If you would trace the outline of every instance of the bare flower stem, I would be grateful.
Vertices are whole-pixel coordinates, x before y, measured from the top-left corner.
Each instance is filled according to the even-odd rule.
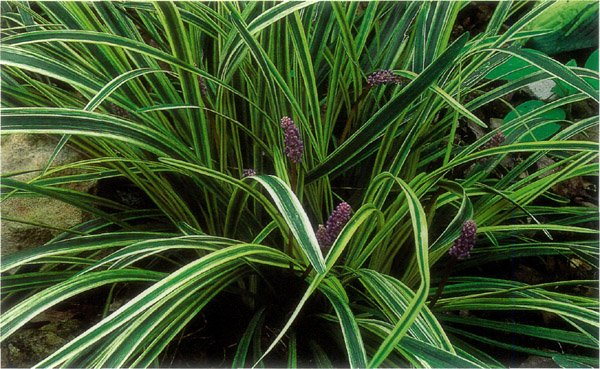
[[[297,165],[294,163],[291,164],[290,177],[290,188],[291,188],[293,192],[297,192],[297,187],[296,189],[297,183]]]
[[[354,117],[358,108],[359,103],[366,97],[368,93],[371,89],[371,86],[368,85],[363,91],[356,101],[353,105],[345,126],[341,136],[340,137],[340,144],[344,142],[349,131],[351,124],[354,119]]]
[[[433,309],[443,290],[450,276],[453,269],[456,264],[458,259],[454,256],[451,256],[451,259],[449,263],[447,263],[445,273],[443,277],[438,286],[436,293],[431,300],[431,301],[428,307],[429,309]]]

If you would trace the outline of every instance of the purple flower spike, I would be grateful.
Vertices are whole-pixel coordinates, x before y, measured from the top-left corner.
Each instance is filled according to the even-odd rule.
[[[344,201],[337,206],[328,219],[325,226],[320,225],[316,235],[321,247],[330,247],[336,239],[343,228],[350,219],[351,217],[351,208],[349,204]]]
[[[286,116],[281,119],[281,126],[283,129],[285,134],[284,139],[285,144],[284,153],[295,163],[299,163],[302,161],[302,157],[304,148],[303,142],[301,139],[299,131],[297,127],[291,118]]]
[[[481,147],[481,151],[482,150],[488,149],[500,146],[505,140],[505,135],[501,132],[503,131],[497,131],[493,137],[484,145]],[[484,158],[480,158],[480,163],[486,162],[485,161],[489,158],[485,157],[482,157]]]
[[[368,84],[373,87],[379,84],[388,83],[393,83],[397,85],[401,83],[400,77],[393,74],[392,70],[383,70],[371,73],[367,78],[368,80]]]
[[[502,131],[497,131],[493,137],[488,141],[487,145],[489,145],[488,149],[489,148],[493,147],[497,147],[499,146],[505,141],[505,137]]]
[[[204,79],[202,76],[198,76],[198,82],[200,90],[202,96],[205,97],[207,96],[207,87],[205,83]]]
[[[204,78],[201,76],[197,76],[197,79],[200,91],[202,96],[205,97],[207,96],[207,89]],[[194,67],[198,67],[198,63],[194,63]]]
[[[123,108],[113,103],[111,103],[111,107],[113,111],[114,114],[124,118],[127,119],[131,118],[130,117],[129,112]]]
[[[243,178],[256,175],[257,174],[255,170],[251,168],[249,169],[244,169],[243,173],[241,178]]]
[[[320,224],[316,233],[316,237],[318,242],[321,247],[326,247],[330,246],[333,242],[330,238],[326,228],[321,224]]]
[[[458,259],[469,258],[470,256],[470,251],[474,248],[475,242],[477,227],[476,223],[472,220],[467,220],[464,224],[462,229],[461,234],[455,241],[452,247],[450,248],[449,253]]]
[[[326,223],[326,228],[332,239],[336,239],[342,229],[351,217],[351,208],[349,204],[345,202],[341,202],[336,208],[328,219]]]

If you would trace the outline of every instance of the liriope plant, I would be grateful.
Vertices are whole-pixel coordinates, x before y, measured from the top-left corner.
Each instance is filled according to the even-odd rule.
[[[598,79],[598,73],[587,68],[567,67],[550,58],[520,48],[529,39],[549,31],[527,27],[554,3],[499,2],[482,33],[455,35],[452,30],[465,2],[161,2],[2,2],[2,134],[49,134],[58,137],[53,159],[67,144],[87,154],[87,160],[55,167],[52,160],[29,182],[15,180],[14,173],[2,173],[2,197],[48,196],[81,208],[97,217],[39,247],[3,257],[1,338],[4,342],[39,313],[88,291],[127,285],[144,287],[113,312],[109,308],[115,296],[108,292],[102,318],[36,367],[84,367],[167,366],[187,327],[212,304],[223,304],[231,294],[248,317],[226,362],[230,366],[495,367],[509,364],[485,350],[486,346],[550,357],[559,365],[597,366],[598,301],[573,293],[573,286],[597,287],[597,280],[569,280],[530,285],[485,272],[512,259],[550,255],[580,260],[597,269],[597,231],[588,225],[597,222],[597,208],[556,205],[565,201],[551,189],[572,178],[597,175],[597,144],[584,137],[597,124],[598,116],[549,120],[547,112],[581,103],[597,107],[598,92],[588,81]],[[477,112],[484,106],[506,102],[503,97],[533,82],[553,79],[577,91],[492,128]],[[114,201],[62,188],[61,184],[109,178],[126,178],[151,198],[151,209],[133,209]],[[519,320],[507,324],[491,312],[555,313],[562,325],[546,327]],[[508,58],[518,58],[531,67],[531,73],[515,80],[485,77]],[[449,254],[467,221],[477,226],[476,243],[468,258]],[[566,351],[550,351],[500,340],[497,331],[542,338]],[[528,139],[534,126],[556,123],[560,129],[542,140]],[[477,139],[459,138],[468,122],[484,132]],[[151,232],[139,225],[149,222],[163,224]],[[535,164],[545,156],[554,161],[542,169]]]

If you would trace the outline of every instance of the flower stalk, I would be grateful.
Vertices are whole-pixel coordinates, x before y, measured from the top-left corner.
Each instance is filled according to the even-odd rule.
[[[473,248],[475,244],[477,225],[473,220],[467,220],[464,224],[460,236],[455,240],[453,245],[449,251],[451,258],[446,267],[444,275],[438,286],[436,293],[429,304],[429,308],[432,309],[441,295],[444,287],[446,285],[450,275],[458,260],[468,258],[470,257],[470,252]]]
[[[392,70],[382,70],[375,72],[371,73],[367,78],[367,85],[361,94],[357,99],[353,105],[350,113],[347,120],[346,124],[340,137],[340,144],[344,142],[346,138],[349,131],[360,102],[365,98],[370,90],[378,85],[383,84],[387,84],[392,83],[398,85],[402,83],[402,79],[400,76],[394,75]]]

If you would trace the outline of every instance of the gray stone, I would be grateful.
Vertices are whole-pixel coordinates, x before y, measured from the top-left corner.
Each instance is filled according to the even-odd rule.
[[[495,129],[503,125],[503,119],[497,118],[490,118],[489,123],[490,121],[489,125],[490,129]]]
[[[552,358],[533,355],[531,355],[518,367],[523,368],[561,368],[553,360]]]
[[[61,233],[61,229],[67,229],[77,225],[89,219],[89,215],[74,207],[57,200],[41,197],[28,197],[12,196],[1,203],[1,214],[3,218],[1,229],[1,254],[4,255],[39,246]],[[21,181],[28,181],[40,175],[41,171],[46,165],[56,147],[58,140],[54,137],[43,135],[37,135],[16,134],[2,136],[2,151],[1,160],[3,176],[15,173],[9,177]],[[83,159],[81,154],[66,146],[61,151],[52,164],[53,168]],[[91,181],[61,185],[61,187],[83,192],[90,192],[94,190],[95,182]],[[30,224],[7,220],[14,219],[36,224],[44,224],[55,228],[46,228]],[[59,174],[63,175],[77,173],[70,169]]]
[[[555,98],[555,94],[552,90],[556,85],[555,81],[549,80],[544,80],[540,81],[537,81],[530,84],[525,87],[526,90],[531,96],[543,101],[548,101]]]

